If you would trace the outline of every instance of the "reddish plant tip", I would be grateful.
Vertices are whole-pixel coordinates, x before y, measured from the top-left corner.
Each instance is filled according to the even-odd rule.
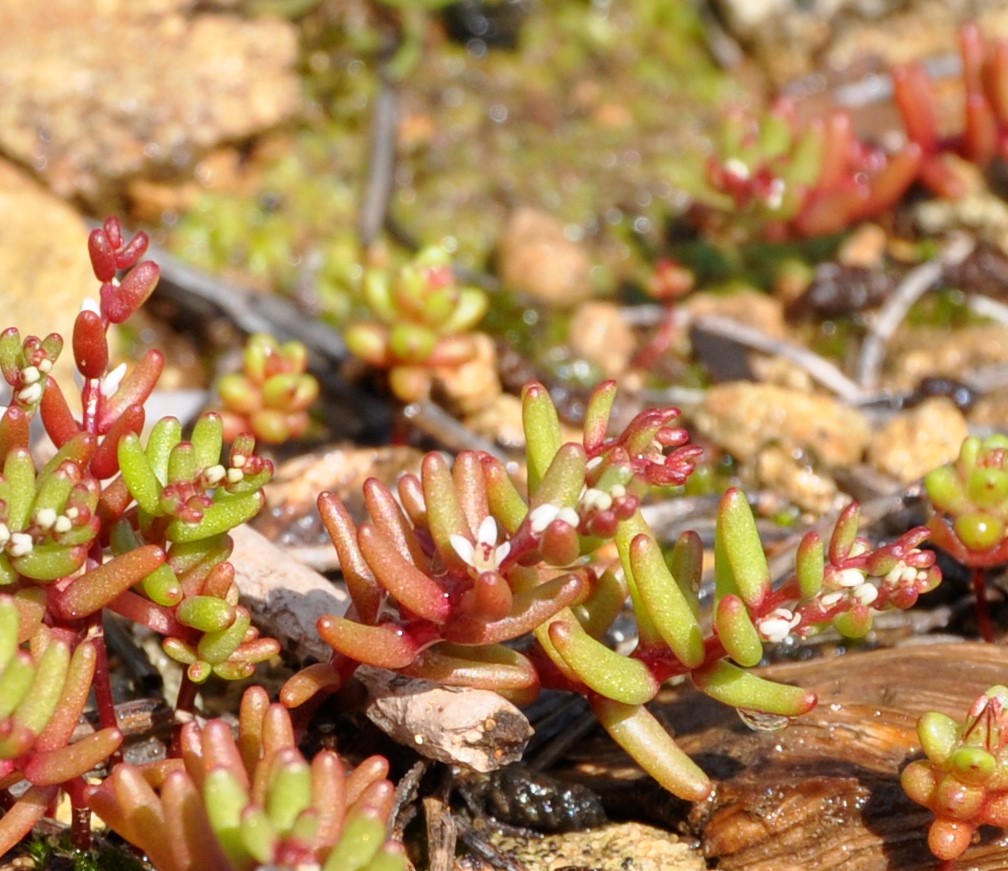
[[[88,310],[82,310],[76,318],[73,331],[72,344],[76,365],[81,374],[87,379],[103,377],[107,369],[109,360],[109,349],[102,317],[98,313]]]

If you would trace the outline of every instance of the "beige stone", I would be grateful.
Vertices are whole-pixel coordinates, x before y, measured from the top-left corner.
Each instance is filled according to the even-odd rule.
[[[969,433],[965,417],[950,400],[942,397],[934,397],[907,411],[899,414],[873,435],[868,448],[868,460],[879,470],[905,483],[915,480],[931,470],[956,458],[962,442]]]
[[[58,0],[41,4],[0,1],[0,30],[3,34],[3,61],[0,65],[0,150],[39,173],[55,191],[65,196],[96,197],[104,187],[151,168],[174,169],[190,164],[206,149],[222,141],[246,138],[287,118],[300,107],[300,91],[294,67],[298,49],[295,28],[277,18],[248,18],[224,14],[196,14],[185,9],[186,0],[102,0],[97,4],[75,0]]]
[[[588,301],[579,306],[571,319],[568,343],[573,354],[597,365],[605,378],[618,378],[626,371],[637,344],[633,331],[627,323],[618,306],[608,301]]]
[[[759,452],[755,461],[755,474],[760,485],[782,496],[801,509],[822,515],[835,507],[839,491],[835,481],[815,468],[802,456],[775,446],[770,446]]]
[[[704,435],[743,461],[753,459],[764,446],[778,444],[808,452],[811,458],[832,469],[859,461],[869,440],[870,428],[865,415],[827,395],[808,393],[774,385],[745,382],[731,382],[709,388],[701,405],[694,413],[695,424]]]
[[[71,377],[75,369],[69,343],[75,318],[85,297],[98,298],[98,283],[91,268],[87,250],[88,227],[76,212],[21,171],[0,159],[0,225],[3,229],[0,252],[0,330],[13,326],[18,328],[22,336],[35,335],[42,337],[53,332],[61,334],[67,343],[55,370],[69,400],[74,396]]]
[[[937,327],[904,328],[899,331],[889,349],[887,366],[883,386],[897,391],[913,389],[924,376],[941,376],[959,379],[966,373],[989,366],[1008,363],[1008,326],[997,324],[967,325],[953,330]]]
[[[694,319],[709,315],[722,316],[748,325],[772,337],[785,338],[790,334],[784,318],[782,302],[774,297],[754,289],[742,289],[729,294],[704,292],[694,293],[681,303],[681,308]]]
[[[550,214],[530,207],[521,207],[510,216],[501,238],[498,251],[498,269],[502,281],[515,289],[529,294],[541,301],[553,305],[566,306],[573,305],[591,296],[594,291],[589,258],[585,250],[566,236],[563,224]]]

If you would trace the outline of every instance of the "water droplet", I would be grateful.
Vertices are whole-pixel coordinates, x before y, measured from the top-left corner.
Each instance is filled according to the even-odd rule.
[[[741,708],[737,708],[737,713],[742,722],[753,731],[762,732],[772,732],[781,730],[789,724],[791,718],[786,716],[773,714]]]

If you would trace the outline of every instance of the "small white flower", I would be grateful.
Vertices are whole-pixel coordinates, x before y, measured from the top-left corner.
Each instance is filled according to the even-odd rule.
[[[838,604],[845,598],[845,591],[834,591],[820,597],[819,601],[822,608],[828,610],[832,608]]]
[[[33,405],[41,400],[43,391],[42,384],[37,381],[24,387],[17,393],[18,400],[26,404]]]
[[[582,506],[588,511],[596,510],[599,511],[606,511],[612,507],[613,499],[610,494],[602,490],[594,488],[586,488],[582,494],[580,501]]]
[[[52,371],[53,365],[53,360],[45,358],[39,362],[38,367],[39,371],[44,374],[48,374]]]
[[[496,543],[498,533],[496,521],[489,514],[481,523],[477,531],[475,544],[465,536],[458,534],[451,534],[449,538],[451,545],[462,560],[478,574],[489,571],[496,571],[509,553],[511,548],[510,542]]]
[[[121,363],[106,374],[101,382],[100,389],[102,396],[107,397],[111,397],[118,389],[126,373],[127,368],[125,363]]]
[[[91,297],[85,297],[82,302],[80,307],[80,311],[89,311],[100,315],[100,307],[97,301]]]
[[[872,604],[878,598],[879,592],[877,588],[871,583],[864,583],[853,589],[851,594],[853,598],[863,605],[867,606]]]
[[[219,463],[209,467],[204,471],[204,480],[208,486],[214,486],[225,478],[227,471],[223,465]]]
[[[244,479],[244,473],[241,468],[230,467],[226,473],[226,478],[229,484],[234,484],[238,483]]]
[[[741,160],[737,158],[730,158],[723,163],[724,170],[729,174],[740,180],[746,180],[750,178],[751,172],[748,166]]]
[[[53,529],[56,533],[61,534],[67,533],[73,528],[71,519],[66,515],[60,515],[55,521],[53,525]]]
[[[51,508],[41,508],[35,512],[35,523],[43,530],[50,530],[55,524],[58,517],[57,512]]]
[[[580,524],[580,519],[576,510],[570,507],[561,508],[551,503],[545,503],[531,511],[528,518],[533,535],[541,535],[551,523],[558,519],[566,522],[575,528]]]
[[[33,539],[28,533],[20,532],[11,533],[7,550],[10,556],[15,557],[25,556],[33,551]]]
[[[26,385],[36,384],[41,378],[41,373],[38,367],[31,365],[24,367],[21,371],[21,376],[22,382]]]
[[[845,588],[852,588],[857,587],[864,583],[865,577],[864,572],[855,568],[847,568],[835,573],[832,580],[835,585]]]
[[[765,198],[765,202],[768,208],[772,210],[778,209],[782,205],[786,187],[784,180],[780,178],[774,178],[771,182]]]
[[[913,586],[917,581],[922,580],[922,576],[926,573],[909,566],[900,560],[886,575],[883,579],[883,583],[890,589]]]
[[[791,630],[800,623],[801,618],[788,608],[778,607],[757,622],[757,626],[759,633],[763,639],[771,643],[780,643],[787,637]]]

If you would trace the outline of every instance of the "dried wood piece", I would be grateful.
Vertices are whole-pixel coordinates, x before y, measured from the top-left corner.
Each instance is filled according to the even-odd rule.
[[[231,531],[234,542],[234,551],[231,558],[243,602],[250,610],[253,620],[263,634],[277,638],[285,650],[300,661],[311,658],[327,662],[333,651],[318,635],[316,625],[318,618],[326,614],[343,615],[348,606],[349,598],[347,592],[313,570],[295,560],[246,524]]]
[[[484,773],[519,760],[533,731],[528,721],[518,708],[493,692],[468,688],[448,687],[368,666],[361,666],[355,673],[368,690],[370,701],[365,710],[369,719],[396,741],[412,747],[421,755],[443,762],[465,766]]]

